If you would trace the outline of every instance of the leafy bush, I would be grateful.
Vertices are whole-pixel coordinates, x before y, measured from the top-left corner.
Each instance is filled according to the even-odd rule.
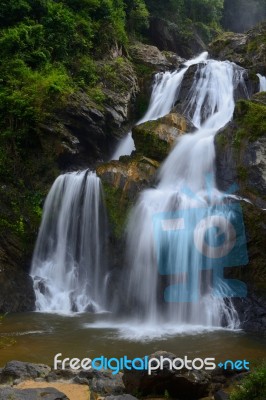
[[[266,388],[266,361],[260,366],[258,367],[249,375],[242,381],[239,387],[234,390],[230,397],[230,400],[265,400]]]

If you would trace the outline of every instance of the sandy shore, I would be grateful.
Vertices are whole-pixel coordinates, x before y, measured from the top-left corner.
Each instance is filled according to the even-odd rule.
[[[16,386],[16,388],[23,389],[45,388],[50,387],[54,388],[67,395],[70,400],[90,400],[90,394],[89,389],[87,385],[83,385],[67,383],[63,382],[52,382],[48,383],[44,382],[26,381],[23,382]]]

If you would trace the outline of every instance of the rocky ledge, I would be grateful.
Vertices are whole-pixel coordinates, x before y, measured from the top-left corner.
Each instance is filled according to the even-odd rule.
[[[89,399],[123,400],[133,400],[137,398],[149,398],[153,396],[160,398],[169,398],[181,400],[195,400],[199,399],[210,400],[228,400],[228,388],[240,381],[248,372],[243,370],[235,371],[218,368],[210,371],[183,368],[176,370],[170,368],[170,362],[177,358],[174,354],[162,351],[158,351],[148,357],[155,359],[165,358],[163,368],[159,370],[154,369],[149,376],[148,371],[142,371],[134,369],[121,372],[115,375],[109,370],[73,370],[68,367],[64,370],[54,370],[46,365],[15,361],[8,362],[0,371],[0,400],[11,398],[15,400],[35,400],[39,399],[54,400],[85,400]]]
[[[230,191],[234,184],[238,185],[237,195],[242,199],[241,203],[246,231],[246,236],[249,259],[249,264],[239,268],[226,268],[226,277],[240,279],[246,283],[248,288],[248,297],[242,300],[236,299],[235,304],[241,320],[241,327],[246,331],[251,331],[260,334],[266,331],[266,310],[265,306],[266,286],[266,263],[263,251],[266,246],[266,165],[265,161],[266,147],[266,132],[265,115],[266,111],[265,98],[265,93],[258,93],[250,100],[241,100],[237,103],[233,121],[217,135],[215,140],[216,152],[216,179],[219,188],[224,191]]]
[[[226,32],[219,36],[210,44],[209,49],[212,56],[219,59],[232,61],[246,68],[249,68],[257,73],[266,74],[266,25],[265,21],[247,32],[242,34],[230,32]]]
[[[168,155],[176,143],[177,139],[185,133],[191,131],[193,128],[192,124],[183,116],[177,113],[171,113],[154,121],[149,121],[136,126],[133,129],[133,137],[135,144],[137,153],[146,155],[146,156],[159,161],[163,161]]]

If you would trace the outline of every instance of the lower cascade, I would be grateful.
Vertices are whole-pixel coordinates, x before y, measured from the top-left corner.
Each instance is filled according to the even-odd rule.
[[[248,97],[244,79],[245,70],[229,62],[209,60],[199,64],[187,100],[186,114],[197,129],[192,133],[184,135],[178,142],[162,166],[159,175],[159,182],[156,188],[143,191],[131,215],[127,230],[127,269],[124,275],[122,285],[128,308],[135,310],[136,319],[151,325],[160,326],[165,323],[176,325],[192,325],[196,326],[237,328],[240,324],[231,299],[233,297],[243,297],[246,293],[245,285],[240,281],[224,279],[224,267],[243,265],[247,264],[247,253],[245,247],[244,227],[239,206],[233,195],[222,193],[217,189],[214,177],[214,165],[215,157],[214,136],[233,118],[236,90]]]
[[[45,202],[43,217],[33,257],[31,272],[33,278],[36,297],[36,307],[37,311],[54,312],[68,312],[98,311],[104,308],[105,300],[104,277],[106,273],[106,244],[107,230],[105,210],[100,179],[93,173],[89,171],[84,171],[64,174],[59,176],[54,183]]]

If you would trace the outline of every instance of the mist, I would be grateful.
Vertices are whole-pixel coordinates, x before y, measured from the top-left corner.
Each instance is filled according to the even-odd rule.
[[[236,32],[243,32],[253,27],[258,23],[266,20],[266,0],[224,0],[224,13],[222,23],[223,27],[228,30]]]

